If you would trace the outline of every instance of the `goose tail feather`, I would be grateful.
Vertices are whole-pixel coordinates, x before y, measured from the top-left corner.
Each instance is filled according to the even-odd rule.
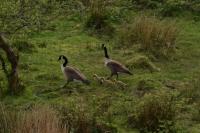
[[[85,85],[90,85],[91,82],[88,80],[83,80],[83,83],[87,84]]]

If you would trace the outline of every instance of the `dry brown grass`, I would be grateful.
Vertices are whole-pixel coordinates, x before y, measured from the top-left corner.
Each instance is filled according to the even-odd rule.
[[[119,43],[121,46],[130,47],[136,44],[140,44],[142,50],[153,53],[156,57],[163,56],[167,56],[174,52],[175,48],[176,40],[179,32],[177,27],[174,22],[168,22],[162,21],[153,17],[139,16],[141,17],[136,17],[133,23],[124,25],[123,24],[122,28],[119,33]]]
[[[3,133],[67,133],[65,126],[61,125],[59,116],[58,115],[56,111],[49,107],[35,107],[29,111],[18,111],[20,112],[14,111],[10,111],[6,109],[3,105],[1,105],[0,110],[0,123],[1,121],[0,128],[0,132]]]

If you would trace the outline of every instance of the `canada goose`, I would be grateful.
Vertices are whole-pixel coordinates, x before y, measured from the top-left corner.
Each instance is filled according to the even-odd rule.
[[[125,66],[118,62],[109,58],[108,54],[107,49],[103,43],[102,46],[103,50],[104,49],[105,59],[104,63],[105,61],[105,66],[106,66],[111,70],[111,74],[109,78],[110,78],[114,75],[116,75],[117,77],[118,80],[118,75],[120,73],[125,73],[130,75],[134,75],[129,71],[129,69],[125,67]]]
[[[67,81],[66,85],[65,86],[70,82],[75,81],[80,81],[88,85],[90,84],[90,81],[88,80],[87,79],[80,71],[75,68],[68,66],[67,67],[68,61],[67,57],[63,56],[65,55],[60,55],[58,61],[63,60],[64,62],[65,63],[61,64],[61,69],[63,73],[65,78]]]

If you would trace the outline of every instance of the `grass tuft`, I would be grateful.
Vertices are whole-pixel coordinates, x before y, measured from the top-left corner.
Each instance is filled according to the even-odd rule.
[[[129,24],[123,25],[123,28],[119,31],[119,35],[118,38],[120,47],[126,47],[130,48],[134,45],[138,44],[140,45],[140,49],[146,52],[150,52],[151,53],[155,56],[159,58],[161,56],[167,57],[173,53],[175,52],[176,41],[178,36],[178,29],[174,23],[172,22],[168,22],[162,21],[153,17],[139,16],[141,17],[136,17],[133,23]]]

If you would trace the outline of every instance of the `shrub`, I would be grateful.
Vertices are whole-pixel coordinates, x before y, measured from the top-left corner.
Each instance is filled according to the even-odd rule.
[[[166,17],[177,16],[184,10],[186,1],[182,0],[167,0],[163,6],[162,7],[160,12],[162,16]]]
[[[169,22],[161,21],[153,17],[150,17],[142,16],[140,17],[136,17],[135,21],[132,23],[122,27],[122,28],[119,32],[118,40],[119,45],[123,47],[130,47],[134,45],[135,44],[140,44],[140,46],[141,50],[152,53],[157,58],[161,56],[166,57],[167,57],[171,54],[174,53],[175,49],[176,40],[178,35],[178,30],[175,24],[171,22]]]
[[[88,10],[88,15],[85,25],[85,27],[93,30],[97,33],[104,34],[112,35],[110,34],[113,33],[114,29],[108,21],[107,8],[110,3],[108,2],[110,1],[102,0],[92,0],[88,2],[89,12]]]
[[[175,129],[174,126],[175,121],[174,120],[176,112],[175,102],[173,96],[169,95],[171,94],[161,93],[153,95],[151,94],[146,94],[141,101],[137,106],[134,114],[132,114],[129,118],[129,123],[132,127],[137,128],[142,132],[161,132],[159,131],[167,132],[167,131],[171,133],[175,132],[174,129]]]
[[[114,127],[105,123],[97,121],[95,115],[96,117],[96,115],[89,113],[83,108],[86,108],[79,105],[78,105],[75,110],[70,110],[65,107],[59,107],[59,111],[62,117],[62,123],[66,124],[68,131],[68,132],[81,133],[89,133],[93,132],[98,133],[102,133],[107,132],[116,133],[117,131],[116,127]]]

